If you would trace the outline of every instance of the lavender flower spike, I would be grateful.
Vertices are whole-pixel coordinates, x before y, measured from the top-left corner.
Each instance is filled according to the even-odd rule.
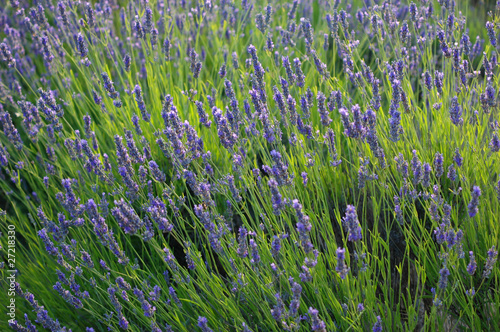
[[[478,212],[479,198],[481,195],[481,191],[480,187],[476,186],[474,186],[472,190],[472,198],[469,204],[468,205],[468,211],[469,215],[471,218],[475,216]]]

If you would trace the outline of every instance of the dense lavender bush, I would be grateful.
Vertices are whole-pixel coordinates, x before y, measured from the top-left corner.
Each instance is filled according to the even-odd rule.
[[[488,7],[455,0],[273,1],[146,1],[0,0],[0,274],[1,330],[32,331],[398,331],[499,330],[500,313],[500,276],[497,262],[500,233],[500,125],[498,121],[500,1]]]

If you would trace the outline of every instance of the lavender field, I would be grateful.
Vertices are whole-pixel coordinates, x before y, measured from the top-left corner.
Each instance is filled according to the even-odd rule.
[[[0,331],[203,331],[500,331],[500,269],[497,261],[500,242],[500,140],[499,101],[500,1],[424,0],[269,0],[91,0],[0,0]]]

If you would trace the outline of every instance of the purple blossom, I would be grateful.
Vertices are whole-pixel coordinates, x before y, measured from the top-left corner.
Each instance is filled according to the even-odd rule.
[[[374,332],[382,332],[383,330],[382,325],[382,321],[380,316],[377,316],[376,318],[377,320],[375,324],[373,325],[372,330]]]
[[[292,286],[292,301],[291,301],[289,310],[288,315],[290,317],[294,317],[297,315],[300,304],[300,300],[301,296],[302,288],[298,283],[294,282]]]
[[[449,112],[452,123],[456,126],[459,126],[463,124],[462,111],[462,107],[459,105],[458,100],[458,96],[457,98],[456,96],[452,98],[451,104]]]
[[[326,107],[325,103],[326,99],[325,95],[321,92],[318,92],[317,96],[318,110],[318,111],[320,115],[322,125],[326,126],[330,126],[329,125],[332,121],[329,116],[329,113]]]
[[[492,246],[488,251],[487,253],[488,257],[485,263],[485,265],[483,271],[483,278],[489,278],[493,269],[493,265],[496,263],[497,259],[498,251],[495,250],[495,246]]]
[[[200,327],[202,331],[203,332],[213,332],[213,330],[208,327],[208,322],[207,318],[203,317],[199,316],[201,317],[198,317],[198,327]]]
[[[148,164],[152,175],[155,180],[159,182],[165,182],[166,178],[166,176],[160,169],[158,165],[155,161],[151,160]]]
[[[142,116],[142,119],[147,122],[150,122],[151,116],[146,110],[146,106],[143,99],[141,87],[137,84],[134,89],[135,100],[140,111]]]
[[[347,206],[346,214],[343,220],[344,227],[346,227],[348,231],[348,240],[354,242],[362,239],[361,229],[355,207],[351,205]]]
[[[490,42],[493,47],[496,47],[497,43],[496,33],[495,30],[495,26],[494,22],[492,22],[488,21],[487,23],[486,21],[486,27]]]
[[[344,280],[347,275],[350,269],[345,263],[345,249],[339,247],[336,251],[337,259],[336,272],[339,273],[341,279]]]
[[[302,246],[306,254],[313,250],[313,246],[311,242],[309,237],[309,233],[312,227],[309,217],[302,212],[302,206],[296,198],[292,202],[292,206],[296,213],[298,221],[296,225],[296,228],[299,234],[299,238]]]
[[[277,303],[271,311],[271,313],[273,317],[276,321],[280,321],[282,316],[285,314],[285,307],[283,302],[281,298],[279,293],[278,292],[275,296]]]
[[[471,218],[475,216],[478,212],[479,198],[481,195],[481,191],[480,187],[476,186],[474,186],[471,193],[472,197],[471,200],[468,205],[468,211],[469,215]]]
[[[325,323],[321,320],[319,318],[319,311],[311,307],[310,307],[308,311],[309,316],[310,318],[311,326],[311,330],[314,331],[322,332],[326,332],[326,327]]]
[[[474,275],[477,268],[477,265],[475,257],[473,251],[470,251],[469,253],[470,261],[468,265],[467,266],[467,273],[472,276],[473,275]]]

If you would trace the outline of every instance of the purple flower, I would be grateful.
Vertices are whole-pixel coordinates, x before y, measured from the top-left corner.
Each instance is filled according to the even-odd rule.
[[[154,302],[156,302],[160,300],[161,291],[161,287],[157,285],[156,284],[153,288],[153,289],[154,290],[149,293],[150,297],[149,296],[149,301]]]
[[[285,105],[285,101],[282,94],[276,86],[274,86],[273,89],[274,94],[273,97],[279,110],[281,114],[281,123],[285,126],[283,127],[287,127],[286,118],[287,120],[287,108]]]
[[[119,98],[119,94],[115,89],[113,83],[106,72],[102,72],[101,75],[103,81],[103,85],[108,94],[109,97],[114,100]]]
[[[440,276],[438,286],[439,284],[439,288],[444,289],[447,287],[448,279],[450,273],[447,267],[445,265],[439,272]]]
[[[300,304],[300,300],[301,296],[302,288],[298,283],[294,282],[292,286],[292,301],[291,301],[289,310],[288,315],[290,317],[295,317],[298,312],[298,311]]]
[[[303,179],[303,184],[305,188],[307,186],[308,178],[307,176],[309,175],[305,172],[302,172],[301,175]]]
[[[268,184],[270,188],[272,199],[273,213],[276,215],[280,215],[282,210],[285,208],[285,203],[282,198],[282,196],[279,191],[277,182],[274,178],[270,178],[268,182]]]
[[[114,202],[116,207],[112,209],[111,213],[122,229],[124,230],[125,234],[132,234],[130,235],[136,234],[139,229],[143,227],[143,222],[132,207],[122,198],[118,201]]]
[[[0,42],[0,51],[3,56],[4,61],[6,61],[9,68],[15,67],[16,63],[16,61],[12,56],[10,48],[6,43],[2,42],[1,44]]]
[[[468,265],[467,266],[467,273],[472,276],[473,274],[474,276],[477,266],[477,265],[475,257],[473,251],[470,251],[469,253],[470,261]]]
[[[469,215],[471,218],[475,216],[478,212],[479,198],[481,195],[481,191],[480,187],[476,186],[474,186],[471,193],[472,197],[471,200],[468,205],[468,211]]]
[[[177,305],[178,307],[182,307],[182,304],[179,298],[178,297],[176,292],[174,288],[173,287],[169,287],[169,294]]]
[[[318,54],[317,53],[313,48],[310,53],[312,55],[314,63],[319,74],[326,79],[327,78],[329,77],[329,73],[327,70],[327,65],[322,62],[319,58]]]
[[[271,252],[274,258],[277,259],[280,251],[281,249],[281,240],[287,238],[288,236],[288,234],[284,234],[280,235],[275,235],[273,236],[273,240],[271,244]]]
[[[447,176],[450,180],[454,182],[457,178],[457,174],[456,169],[454,164],[452,163],[448,168]]]
[[[283,314],[285,314],[285,309],[284,304],[281,298],[279,293],[278,292],[275,296],[277,303],[271,311],[271,313],[273,317],[276,321],[280,321]]]
[[[345,249],[338,247],[336,251],[337,257],[337,261],[336,272],[339,273],[341,279],[344,280],[347,275],[350,269],[345,263]]]
[[[383,328],[382,327],[382,321],[380,316],[376,316],[377,320],[373,326],[372,331],[375,332],[382,332]]]
[[[443,92],[442,87],[443,89],[443,84],[444,74],[436,70],[435,72],[434,83],[439,94],[443,94]]]
[[[149,167],[152,175],[155,180],[159,182],[165,182],[166,178],[166,176],[160,169],[158,165],[155,161],[151,160],[150,162],[149,160]]]
[[[500,202],[500,180],[499,180],[496,185],[495,187],[497,194],[497,198]]]
[[[203,103],[199,101],[196,101],[195,104],[199,115],[200,123],[204,125],[205,127],[210,128],[211,124],[211,122],[208,118],[208,114],[206,112],[203,107]]]
[[[318,111],[320,115],[322,125],[327,126],[333,121],[330,119],[328,110],[326,107],[325,103],[326,99],[325,95],[321,92],[318,92],[317,96],[318,110]]]
[[[50,255],[56,256],[59,254],[59,250],[58,249],[54,244],[50,238],[45,228],[44,228],[39,231],[38,230],[38,235],[44,243],[47,251]]]
[[[411,162],[413,175],[413,183],[415,186],[419,183],[420,183],[423,177],[422,167],[422,163],[421,162],[418,158],[416,150],[413,150],[413,157]]]
[[[435,170],[435,174],[437,178],[439,178],[443,175],[444,171],[443,164],[443,155],[438,152],[435,155],[434,162],[433,162]]]
[[[454,157],[455,158],[453,158],[458,167],[462,167],[463,163],[463,157],[462,157],[458,148],[455,149]]]
[[[127,197],[132,201],[137,199],[138,197],[139,187],[135,181],[133,180],[125,167],[119,167],[119,172],[123,179],[123,181],[128,190],[127,193]]]
[[[319,311],[311,307],[310,307],[308,311],[309,316],[310,318],[311,326],[311,330],[314,331],[322,332],[326,332],[326,327],[325,323],[321,320],[319,318]]]
[[[307,254],[313,250],[313,245],[310,240],[309,233],[312,227],[308,216],[304,214],[302,210],[302,206],[296,198],[292,202],[292,206],[296,213],[298,221],[296,225],[296,228],[299,234],[299,238],[302,246],[306,254]]]
[[[134,294],[141,303],[141,306],[143,310],[144,314],[144,316],[149,318],[153,316],[154,312],[156,311],[156,307],[150,305],[150,303],[146,300],[143,292],[137,288],[134,288]]]
[[[305,86],[305,76],[301,68],[301,62],[299,58],[296,58],[292,61],[294,61],[295,75],[294,77],[296,78],[295,82],[297,86],[301,88]]]
[[[425,164],[424,162],[423,169],[422,186],[425,187],[429,187],[431,182],[430,175],[432,171],[432,169],[429,163],[426,162]]]
[[[500,139],[497,133],[495,133],[497,132],[493,133],[493,136],[489,144],[490,148],[491,148],[492,152],[496,152],[500,151]]]
[[[430,73],[428,72],[430,71],[425,71],[422,75],[424,82],[425,85],[428,90],[431,90],[433,86],[432,78]]]
[[[451,55],[451,53],[448,45],[446,41],[446,35],[444,31],[443,30],[439,30],[436,35],[440,43],[441,49],[445,57],[450,57]]]
[[[492,246],[488,251],[487,253],[488,257],[484,267],[483,274],[483,278],[489,278],[490,275],[493,269],[493,266],[497,260],[498,251],[495,250],[495,246]]]
[[[490,42],[493,47],[496,47],[497,43],[495,28],[495,23],[493,22],[488,21],[486,24],[486,27]]]
[[[119,321],[119,325],[121,329],[126,330],[128,329],[129,324],[125,317],[122,315],[124,314],[120,315]]]
[[[338,157],[338,156],[335,143],[335,135],[332,129],[328,128],[324,136],[324,142],[327,146],[330,154],[330,157],[333,159],[329,162],[331,166],[336,167],[342,162]]]
[[[75,180],[73,179],[63,179],[62,182],[65,192],[64,198],[62,193],[57,193],[56,197],[63,206],[70,214],[72,217],[76,217],[80,215],[83,211],[83,206],[79,204],[80,199],[76,197],[73,190],[72,185]]]
[[[170,59],[170,55],[171,43],[169,38],[167,36],[164,41],[162,49],[166,59],[168,62]]]
[[[141,87],[137,84],[134,89],[135,100],[140,111],[142,116],[142,119],[147,122],[150,122],[151,116],[146,110],[146,106],[143,99]]]
[[[452,122],[455,126],[459,126],[463,124],[462,111],[462,107],[459,105],[458,100],[458,96],[457,98],[456,96],[452,98],[451,105],[449,111],[450,117]]]
[[[258,247],[254,239],[250,239],[249,242],[250,249],[252,258],[251,258],[250,262],[253,264],[257,264],[260,263],[261,259],[258,251]]]
[[[360,226],[357,214],[356,209],[354,206],[350,205],[347,206],[346,214],[343,220],[344,227],[346,227],[348,231],[348,241],[357,241],[362,239],[361,227]]]
[[[2,125],[4,133],[8,140],[19,150],[21,150],[23,146],[23,143],[20,135],[18,131],[15,127],[12,121],[10,114],[7,112],[3,112],[1,108],[0,109],[0,124]]]
[[[294,84],[296,80],[296,76],[292,70],[292,69],[288,56],[284,56],[282,57],[282,61],[283,67],[284,67],[287,74],[289,84],[292,85]]]
[[[400,36],[402,44],[407,44],[408,39],[409,41],[410,34],[408,26],[408,24],[406,21],[402,23],[400,30]]]
[[[198,327],[200,327],[202,331],[203,332],[213,332],[213,330],[208,327],[208,322],[207,318],[201,316],[199,317],[198,318]]]

